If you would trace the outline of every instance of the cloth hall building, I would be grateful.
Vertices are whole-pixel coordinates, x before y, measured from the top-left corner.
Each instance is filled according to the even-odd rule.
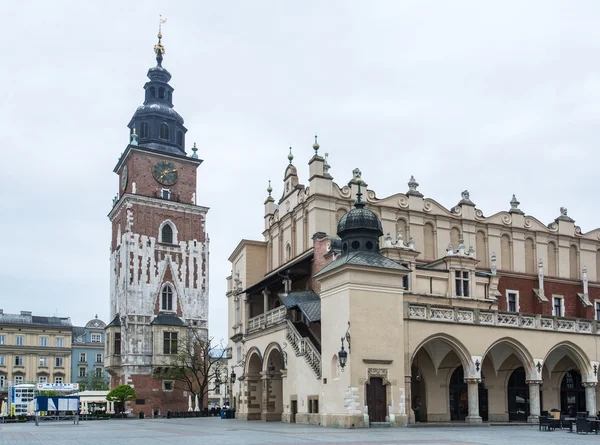
[[[583,233],[564,207],[549,225],[523,212],[514,196],[506,208],[491,215],[483,214],[465,190],[455,206],[449,209],[419,192],[417,182],[411,177],[406,191],[382,199],[366,184],[357,168],[345,184],[335,183],[316,141],[307,186],[300,183],[291,153],[280,199],[275,202],[269,185],[264,212],[263,240],[241,240],[229,258],[233,273],[228,277],[229,343],[233,381],[231,399],[241,419],[306,423],[338,427],[366,427],[379,422],[398,426],[427,421],[536,421],[541,412],[556,408],[567,414],[580,411],[597,412],[600,320],[600,228]]]

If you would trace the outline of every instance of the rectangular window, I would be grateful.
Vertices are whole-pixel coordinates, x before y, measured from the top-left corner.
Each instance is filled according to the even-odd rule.
[[[79,370],[79,377],[85,377],[87,374],[87,368],[85,367],[80,367]]]
[[[177,333],[175,332],[164,332],[164,338],[163,353],[166,354],[177,354]]]
[[[46,337],[40,337],[40,346],[44,347],[48,346],[48,338]]]
[[[563,298],[557,297],[553,297],[553,316],[556,316],[560,317],[564,316],[563,302]]]
[[[86,353],[82,352],[81,354],[80,352],[79,358],[79,362],[87,362],[87,357]]]
[[[469,295],[469,271],[455,271],[456,294],[457,296],[468,297]]]
[[[5,345],[5,335],[0,335],[0,345]]]
[[[596,302],[595,304],[595,308],[596,320],[600,321],[600,302]]]
[[[61,376],[55,376],[55,384],[62,384],[63,382],[63,377]]]
[[[315,414],[319,412],[319,405],[318,396],[309,396],[307,397],[308,401],[308,411],[309,413],[313,413]]]
[[[510,312],[517,312],[518,310],[518,306],[517,299],[518,301],[518,296],[516,292],[507,291],[507,310]]]
[[[5,386],[6,382],[6,376],[4,374],[0,374],[0,388],[3,388]]]
[[[98,368],[95,368],[95,376],[99,378],[101,378],[103,373],[103,370],[104,369],[96,367]]]
[[[56,357],[55,360],[55,367],[63,367],[64,365],[64,359],[61,357]]]
[[[24,360],[23,356],[20,356],[16,355],[18,356],[14,356],[14,366],[24,366]]]
[[[99,333],[92,333],[91,336],[91,342],[94,343],[101,343],[101,334]]]
[[[22,384],[24,379],[25,378],[21,375],[18,375],[14,377],[14,380],[15,384]]]
[[[0,355],[0,366],[5,366],[6,362],[5,361],[5,357],[4,355]]]
[[[47,383],[48,379],[48,377],[46,376],[39,376],[39,378],[38,382],[41,383]]]
[[[15,344],[18,346],[23,346],[24,342],[23,337],[24,336],[18,335],[17,334]]]
[[[170,381],[167,380],[163,381],[163,391],[173,391],[173,381]]]
[[[168,200],[169,198],[169,190],[163,189],[162,192],[162,199]]]
[[[39,367],[47,367],[48,365],[48,357],[39,357]]]
[[[102,363],[103,361],[102,357],[102,353],[98,353],[97,352],[96,357],[95,363]]]
[[[119,333],[115,333],[114,336],[114,355],[121,355],[121,334]]]
[[[64,343],[64,339],[60,337],[56,338],[56,346],[59,347],[63,347]]]

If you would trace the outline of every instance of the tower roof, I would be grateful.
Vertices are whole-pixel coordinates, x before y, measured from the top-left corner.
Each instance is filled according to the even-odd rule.
[[[159,27],[158,42],[153,48],[156,55],[156,66],[150,68],[147,73],[149,81],[144,85],[145,93],[145,99],[143,104],[137,108],[128,125],[132,133],[135,128],[138,138],[138,144],[158,151],[174,154],[186,155],[185,148],[185,134],[187,130],[184,126],[184,118],[174,109],[173,100],[173,88],[169,83],[171,75],[167,69],[162,66],[165,50],[162,40],[162,34]]]

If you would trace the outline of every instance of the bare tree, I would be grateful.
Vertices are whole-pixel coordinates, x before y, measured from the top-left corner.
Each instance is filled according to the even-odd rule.
[[[184,338],[177,342],[177,352],[171,355],[163,378],[174,380],[178,386],[198,397],[200,404],[204,409],[204,403],[209,391],[209,385],[221,371],[219,365],[226,358],[227,352],[222,342],[215,344],[213,338],[205,338],[199,330],[189,328]]]

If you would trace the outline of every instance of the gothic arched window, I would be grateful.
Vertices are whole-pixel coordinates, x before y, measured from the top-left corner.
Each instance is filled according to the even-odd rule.
[[[163,289],[162,291],[161,300],[161,308],[162,310],[171,311],[173,310],[173,291],[170,285],[166,285]]]
[[[173,231],[170,225],[169,224],[165,224],[162,229],[161,234],[161,239],[162,243],[173,244]]]
[[[143,122],[141,126],[141,138],[148,138],[149,136],[149,127],[147,122]]]
[[[161,122],[160,127],[159,137],[162,139],[168,140],[169,138],[169,128],[167,124],[166,123],[162,123]]]

